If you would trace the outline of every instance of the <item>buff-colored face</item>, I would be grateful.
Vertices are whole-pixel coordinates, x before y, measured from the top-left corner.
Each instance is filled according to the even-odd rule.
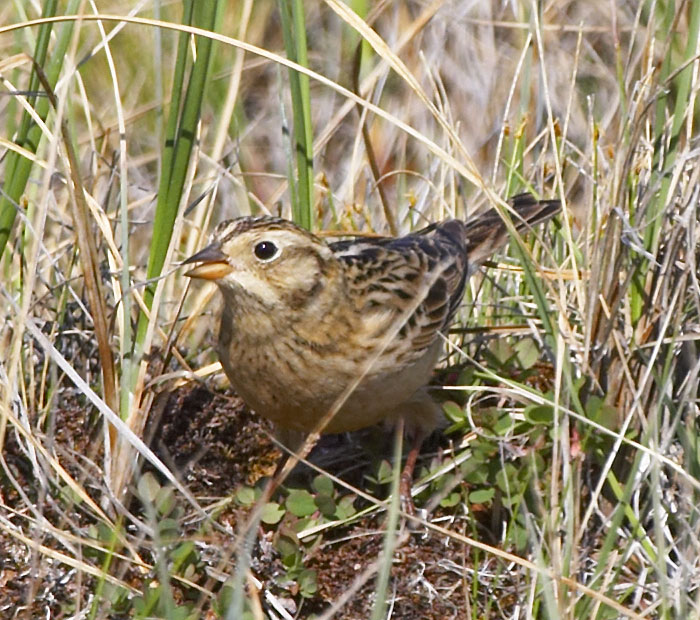
[[[190,277],[213,280],[223,289],[229,289],[253,298],[263,306],[270,307],[280,304],[298,306],[319,284],[333,259],[332,252],[324,243],[309,233],[286,221],[273,218],[250,218],[246,217],[222,223],[214,233],[209,246],[186,261],[201,263],[186,274]]]

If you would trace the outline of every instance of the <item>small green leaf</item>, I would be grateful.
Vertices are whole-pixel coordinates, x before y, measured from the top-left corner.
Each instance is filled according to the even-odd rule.
[[[294,515],[298,517],[304,517],[313,514],[317,509],[317,507],[313,496],[308,491],[300,489],[296,489],[291,491],[285,503],[287,509]]]
[[[144,598],[140,596],[136,596],[133,600],[133,608],[137,616],[143,616],[146,611],[146,604]]]
[[[62,499],[73,505],[79,505],[82,503],[83,499],[76,490],[72,487],[68,485],[62,485],[60,489]]]
[[[295,534],[291,533],[290,535],[279,535],[276,539],[274,544],[275,548],[283,558],[292,556],[298,552],[300,544],[298,539]]]
[[[551,424],[553,420],[553,408],[548,405],[530,405],[524,409],[523,414],[526,420],[532,424]]]
[[[296,576],[303,568],[303,561],[302,554],[298,549],[296,551],[288,555],[283,555],[281,558],[283,565],[288,569],[287,573],[287,577],[292,580],[295,580]]]
[[[118,607],[129,600],[129,592],[125,588],[106,582],[103,588],[103,592],[106,599],[110,601],[113,607]]]
[[[615,430],[618,425],[619,415],[616,408],[606,403],[600,398],[594,395],[588,398],[586,404],[586,414],[589,419],[611,430]]]
[[[458,379],[456,384],[466,386],[480,385],[481,381],[475,376],[475,368],[472,366],[467,366],[459,375]]]
[[[159,489],[155,497],[155,501],[154,502],[156,509],[161,516],[166,516],[171,513],[175,505],[175,496],[172,487],[168,486],[164,486]]]
[[[255,501],[255,491],[252,487],[244,486],[239,488],[236,492],[235,499],[240,505],[248,507],[253,505]]]
[[[448,419],[452,422],[455,423],[463,422],[465,419],[465,414],[461,406],[456,403],[452,401],[446,401],[443,405],[443,411]]]
[[[184,571],[182,571],[182,577],[185,579],[191,579],[195,577],[196,569],[197,571],[195,564],[191,563],[186,566]]]
[[[512,358],[515,352],[509,342],[502,338],[497,338],[492,341],[489,346],[489,350],[497,361],[504,365]]]
[[[392,481],[392,468],[390,463],[385,459],[380,462],[377,477],[379,483],[384,484]]]
[[[157,533],[162,539],[171,540],[175,540],[180,539],[178,523],[175,519],[169,518],[164,518],[157,522]]]
[[[447,497],[443,498],[440,502],[440,506],[445,508],[452,507],[456,506],[461,500],[461,494],[458,492],[451,492]]]
[[[139,480],[137,486],[138,492],[140,497],[144,502],[153,503],[161,487],[154,475],[150,472],[146,472]]]
[[[470,483],[468,484],[477,485],[486,483],[488,476],[488,471],[483,468],[470,468],[469,470],[463,473],[463,477],[464,481]]]
[[[314,595],[317,590],[317,578],[316,571],[312,569],[304,569],[300,574],[297,580],[300,589],[300,593],[302,597],[308,598]]]
[[[342,520],[352,517],[356,512],[354,505],[353,506],[356,497],[351,495],[346,495],[339,500],[337,504],[337,510],[336,508],[335,518]]]
[[[332,497],[326,495],[320,494],[315,497],[315,503],[318,508],[324,516],[328,517],[332,517],[336,511],[336,504]]]
[[[261,521],[269,525],[274,525],[280,521],[286,512],[277,502],[268,502],[263,508],[261,514]]]
[[[493,425],[492,429],[495,434],[499,436],[504,436],[513,429],[513,420],[511,416],[508,412],[505,412],[504,415],[500,416]]]
[[[334,490],[333,483],[329,477],[321,474],[317,475],[312,482],[312,488],[319,494],[327,496],[332,497]]]
[[[527,530],[523,527],[516,524],[513,528],[510,538],[514,543],[516,547],[519,551],[526,549],[528,545],[528,537]]]
[[[194,543],[191,541],[185,541],[175,547],[171,553],[171,560],[172,560],[175,572],[179,572],[181,566],[190,565],[197,561],[196,549]]]
[[[518,478],[518,471],[512,463],[507,463],[496,473],[496,484],[504,493],[516,494],[520,490],[521,484]]]
[[[307,529],[315,527],[319,524],[319,520],[312,517],[302,517],[292,524],[292,530],[297,534]],[[305,542],[309,542],[307,538]]]
[[[193,617],[195,618],[200,617],[196,615],[194,616],[191,615],[192,612],[188,605],[181,605],[169,610],[167,607],[163,607],[163,612],[168,614],[168,620],[189,620]]]
[[[545,470],[546,464],[545,460],[542,455],[538,452],[534,452],[530,461],[531,465],[538,474],[540,474]]]
[[[513,492],[512,488],[509,493],[502,493],[500,500],[501,504],[505,507],[511,510],[515,510],[515,509],[522,499],[522,496]]]
[[[484,463],[490,462],[492,457],[497,453],[498,449],[494,443],[494,442],[486,438],[478,438],[470,444],[470,446],[472,453],[472,459],[477,462]]]
[[[491,487],[491,488],[478,489],[471,492],[468,497],[469,502],[473,504],[484,504],[490,502],[493,498],[495,494],[495,489]]]
[[[519,361],[522,368],[527,370],[533,366],[537,361],[539,357],[539,350],[535,341],[530,338],[526,338],[517,342],[514,347]]]
[[[118,528],[116,525],[114,530],[109,525],[102,523],[98,524],[99,539],[109,544],[111,544],[118,536],[117,532]]]

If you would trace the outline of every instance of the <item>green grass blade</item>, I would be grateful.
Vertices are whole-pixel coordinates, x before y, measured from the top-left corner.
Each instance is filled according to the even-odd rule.
[[[5,171],[5,182],[0,195],[0,257],[2,256],[13,227],[16,215],[16,207],[25,188],[33,165],[31,161],[11,150],[7,156]],[[47,63],[47,59],[53,24],[45,23],[40,26],[33,58],[37,65],[44,69],[49,83],[52,88],[56,85],[73,29],[73,22],[67,22],[60,27],[55,46]],[[36,154],[41,137],[41,129],[26,111],[23,115],[15,143]],[[36,113],[42,120],[46,120],[50,107],[48,98],[30,95],[27,99],[30,106],[35,109]],[[56,15],[57,0],[46,0],[41,17],[51,17]],[[28,88],[29,93],[36,93],[40,88],[38,76],[33,69]],[[79,4],[76,0],[71,0],[67,8],[67,12],[76,12]]]
[[[403,423],[395,431],[396,438],[395,442],[391,490],[391,499],[388,509],[382,556],[380,562],[376,585],[376,597],[372,612],[371,620],[380,620],[386,617],[386,605],[387,595],[390,585],[390,580],[394,554],[397,544],[397,532],[400,509],[400,500],[401,462],[403,438]]]
[[[167,131],[164,158],[156,208],[151,248],[146,275],[149,280],[160,275],[165,261],[181,199],[201,111],[201,106],[208,75],[213,41],[206,37],[199,37],[196,43],[197,55],[186,87],[181,111],[175,105],[181,97],[179,92],[172,106]],[[187,17],[192,18],[195,26],[210,30],[214,29],[218,6],[218,2],[208,2],[195,5],[188,3]],[[188,39],[181,37],[175,74],[176,84],[184,85],[184,69]],[[140,315],[137,336],[137,344],[142,346],[148,323],[144,315]],[[145,289],[145,301],[148,307],[152,306],[155,288],[152,284]]]
[[[307,229],[311,229],[313,225],[313,140],[311,119],[309,77],[290,69],[289,75],[294,124],[292,140],[296,162],[297,183],[290,182],[290,186],[296,187],[296,192],[292,192],[291,200],[293,221]],[[285,46],[288,58],[308,68],[307,44],[303,3],[299,0],[293,0],[290,14],[288,4],[285,0],[278,0]]]

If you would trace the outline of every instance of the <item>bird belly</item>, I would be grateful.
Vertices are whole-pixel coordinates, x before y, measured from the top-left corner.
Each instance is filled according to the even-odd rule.
[[[316,353],[307,355],[302,352],[280,351],[279,342],[274,346],[228,348],[219,351],[222,365],[234,389],[255,412],[269,419],[282,428],[305,432],[337,433],[357,430],[400,415],[402,403],[416,402],[414,394],[428,382],[441,348],[441,342],[437,341],[421,357],[402,367],[382,368],[381,355],[374,366],[369,361],[364,364],[344,359],[338,355],[320,356]],[[367,367],[368,371],[361,377],[357,376],[358,368]]]

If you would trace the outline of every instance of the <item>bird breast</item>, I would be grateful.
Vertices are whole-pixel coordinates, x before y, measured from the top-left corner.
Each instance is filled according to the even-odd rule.
[[[230,328],[221,330],[218,351],[222,365],[233,387],[253,410],[284,428],[307,432],[315,430],[320,420],[332,409],[338,410],[322,432],[331,433],[351,431],[371,425],[384,419],[387,413],[411,397],[413,393],[427,383],[441,348],[440,340],[408,364],[399,364],[392,342],[368,337],[368,332],[384,332],[386,322],[391,322],[391,316],[381,316],[382,312],[365,314],[361,325],[351,319],[359,315],[343,304],[325,315],[316,315],[312,324],[302,321],[269,331],[258,326],[241,325],[241,316],[236,318],[233,306],[226,304],[221,319]],[[260,317],[259,321],[267,321],[270,317]]]

